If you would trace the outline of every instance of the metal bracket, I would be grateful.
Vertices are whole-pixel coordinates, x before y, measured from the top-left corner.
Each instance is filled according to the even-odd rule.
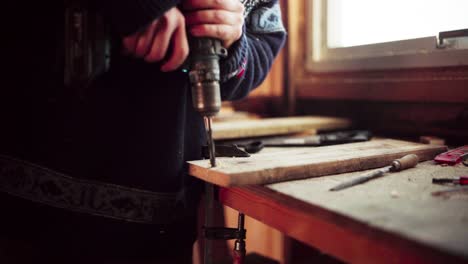
[[[439,33],[437,37],[437,43],[436,45],[438,49],[444,49],[453,46],[455,41],[450,39],[466,37],[468,37],[468,29],[459,29],[461,30],[457,30],[440,32]]]
[[[244,229],[240,230],[237,228],[214,227],[209,228],[205,227],[204,227],[205,234],[205,238],[212,240],[224,240],[241,239],[245,239],[246,237],[246,230]]]
[[[238,228],[213,227],[203,227],[205,231],[204,237],[209,245],[210,240],[227,240],[236,239],[233,251],[234,263],[244,263],[246,252],[246,245],[245,240],[246,236],[245,221],[245,216],[243,213],[239,213],[238,218]],[[205,261],[208,260],[208,263],[211,259],[205,257]]]
[[[230,144],[232,145],[216,145],[215,148],[215,156],[218,157],[250,157],[250,154],[245,151],[241,149],[236,145],[234,144]],[[210,158],[209,154],[209,150],[208,146],[202,146],[202,156],[205,158]]]

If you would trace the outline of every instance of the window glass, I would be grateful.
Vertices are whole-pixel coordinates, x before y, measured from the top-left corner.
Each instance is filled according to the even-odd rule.
[[[369,44],[425,37],[435,36],[441,31],[457,30],[459,29],[468,28],[468,0],[352,0],[328,0],[327,11],[327,22],[328,26],[327,39],[328,48],[348,47]]]

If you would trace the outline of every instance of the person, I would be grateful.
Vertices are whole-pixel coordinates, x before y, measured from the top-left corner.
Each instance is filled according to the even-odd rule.
[[[155,263],[190,263],[192,247],[196,237],[196,210],[203,189],[200,182],[187,174],[186,161],[201,159],[201,148],[206,142],[202,117],[193,109],[188,74],[180,69],[190,53],[187,35],[218,38],[228,50],[228,56],[220,60],[222,100],[236,100],[244,97],[264,80],[286,37],[278,0],[145,0],[133,1],[99,0],[92,4],[110,25],[112,36],[112,50],[109,70],[95,77],[79,96],[63,83],[64,52],[67,48],[64,43],[63,2],[30,1],[29,5],[9,3],[4,11],[22,15],[8,29],[7,53],[2,63],[8,66],[0,96],[0,209],[0,258],[26,263],[43,261],[65,263],[104,259],[149,258]]]

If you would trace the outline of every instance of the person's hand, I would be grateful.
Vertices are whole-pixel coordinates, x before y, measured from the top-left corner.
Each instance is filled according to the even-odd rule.
[[[174,7],[166,12],[163,16],[155,20],[144,29],[129,36],[123,38],[123,45],[124,53],[143,59],[148,62],[159,62],[166,58],[168,59],[161,67],[161,71],[171,71],[175,70],[183,64],[189,53],[189,49],[185,25],[185,19],[184,17],[178,8]]]
[[[184,0],[183,5],[183,10],[186,20],[188,30],[194,37],[209,37],[216,38],[221,40],[225,48],[229,48],[233,43],[241,38],[243,32],[244,16],[244,5],[238,0]]]

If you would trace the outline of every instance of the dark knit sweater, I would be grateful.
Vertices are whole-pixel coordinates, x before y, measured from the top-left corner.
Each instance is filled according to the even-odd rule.
[[[35,1],[26,13],[25,20],[18,24],[19,28],[30,30],[27,35],[18,34],[18,30],[12,30],[17,42],[11,45],[11,56],[7,56],[6,62],[9,67],[5,83],[12,83],[0,92],[0,116],[2,123],[0,134],[0,153],[31,161],[71,176],[121,185],[157,192],[178,192],[191,216],[187,221],[194,223],[195,204],[201,194],[200,184],[186,173],[186,161],[200,159],[201,147],[205,142],[202,118],[193,110],[187,74],[180,71],[165,73],[159,71],[160,64],[151,64],[114,54],[110,71],[98,77],[86,91],[85,100],[74,100],[68,91],[63,91],[59,52],[63,49],[57,42],[63,36],[59,33],[63,28],[57,23],[62,17],[60,8],[50,6],[46,13],[37,11],[47,5],[42,1]],[[285,35],[277,13],[270,11],[277,7],[277,1],[243,1],[249,4],[260,2],[246,18],[245,31],[241,39],[230,48],[228,58],[222,60],[222,100],[241,99],[262,82],[266,76],[276,55],[284,43]],[[119,36],[127,35],[142,28],[170,8],[178,5],[180,1],[168,0],[100,0],[99,3],[114,32]],[[60,225],[54,212],[49,213],[56,220],[51,224],[47,207],[38,211],[49,227]],[[145,227],[134,227],[122,232],[147,234]],[[124,231],[118,222],[104,224],[111,234],[113,225]],[[15,210],[25,222],[28,217],[28,211]],[[13,221],[19,217],[12,216]],[[189,230],[194,231],[191,224]]]

